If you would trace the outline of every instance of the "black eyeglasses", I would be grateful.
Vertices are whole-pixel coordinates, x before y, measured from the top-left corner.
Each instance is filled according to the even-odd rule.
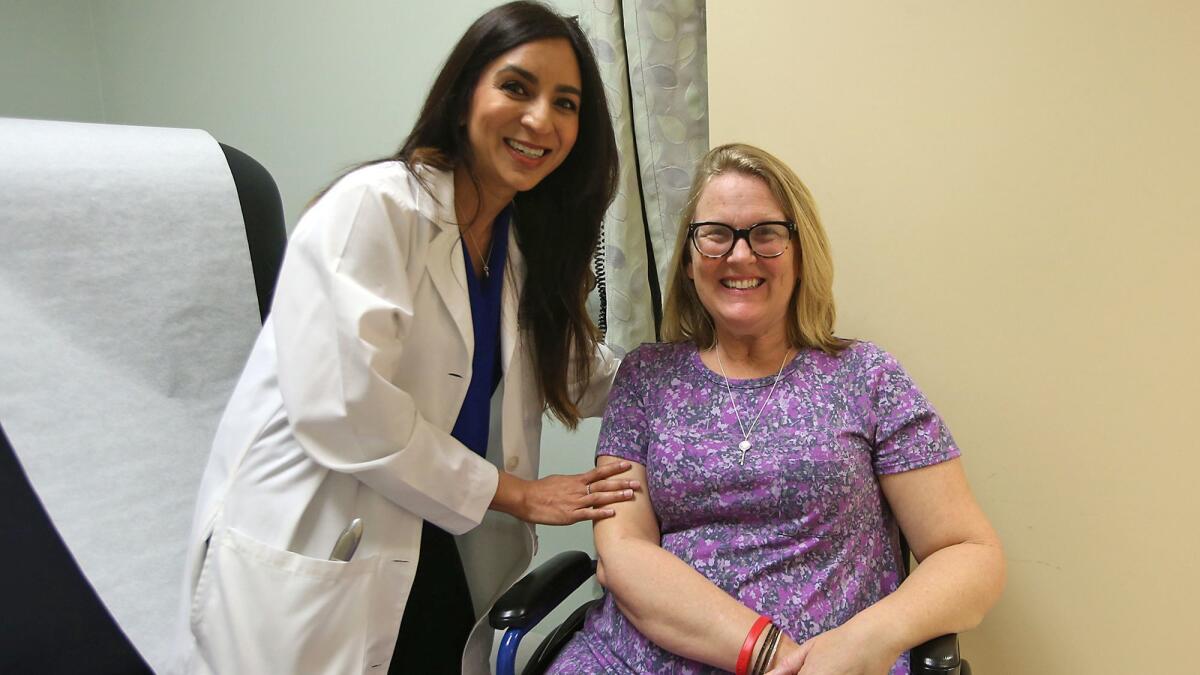
[[[730,253],[739,239],[745,239],[752,252],[758,257],[771,258],[781,255],[786,251],[796,227],[793,223],[785,221],[763,221],[742,229],[736,229],[729,225],[717,222],[699,222],[691,223],[688,228],[688,236],[696,250],[704,257],[713,258],[720,258]]]

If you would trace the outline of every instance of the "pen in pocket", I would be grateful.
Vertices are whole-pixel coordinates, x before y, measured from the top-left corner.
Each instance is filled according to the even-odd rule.
[[[351,560],[358,546],[362,536],[363,528],[362,520],[356,517],[352,519],[338,537],[329,556],[329,560],[347,562]]]

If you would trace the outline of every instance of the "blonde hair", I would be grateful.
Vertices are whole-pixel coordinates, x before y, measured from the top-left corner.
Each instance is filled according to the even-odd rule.
[[[832,289],[833,271],[830,247],[811,194],[795,173],[779,159],[764,150],[745,144],[726,144],[710,150],[699,163],[679,225],[662,325],[662,337],[669,342],[694,342],[702,349],[710,348],[716,343],[712,318],[699,300],[694,283],[685,272],[691,261],[692,247],[687,236],[688,226],[694,219],[698,201],[712,178],[729,172],[758,178],[765,182],[787,219],[795,224],[799,247],[794,258],[798,283],[792,294],[788,309],[786,336],[792,348],[815,348],[834,355],[850,343],[833,335],[836,312]]]

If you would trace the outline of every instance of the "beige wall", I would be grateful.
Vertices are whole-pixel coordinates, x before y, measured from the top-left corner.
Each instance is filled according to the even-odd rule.
[[[834,245],[841,334],[875,340],[898,355],[945,415],[962,447],[974,490],[1005,540],[1010,576],[1006,595],[981,628],[963,637],[964,647],[980,674],[1198,672],[1192,650],[1200,633],[1198,451],[1198,266],[1200,255],[1200,4],[1186,1],[922,2],[744,2],[709,0],[712,142],[743,140],[763,145],[791,163],[817,196]]]

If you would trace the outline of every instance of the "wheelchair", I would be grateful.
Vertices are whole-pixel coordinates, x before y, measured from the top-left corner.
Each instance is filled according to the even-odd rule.
[[[596,563],[585,552],[569,551],[555,556],[525,576],[498,600],[489,614],[489,622],[494,629],[505,630],[497,656],[497,675],[515,675],[517,651],[521,639],[553,609],[595,573]],[[958,641],[954,633],[936,638],[911,649],[912,675],[971,675],[968,662],[960,657]],[[522,671],[522,675],[542,675],[574,633],[582,627],[587,612],[601,601],[596,599],[578,607],[564,622],[553,630],[537,648]],[[907,574],[908,551],[905,545],[902,549]]]

